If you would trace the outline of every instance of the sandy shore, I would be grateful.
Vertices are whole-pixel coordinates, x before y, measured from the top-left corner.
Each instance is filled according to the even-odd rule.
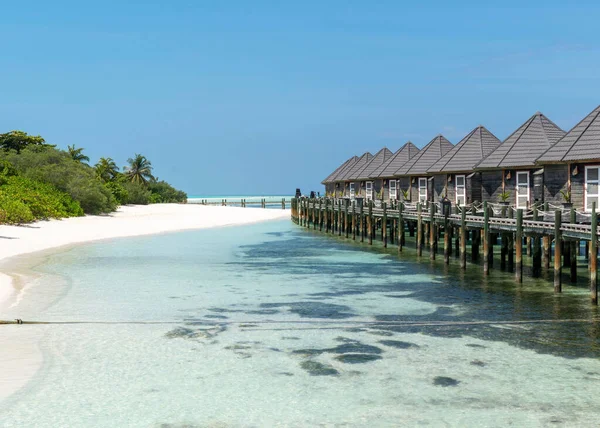
[[[235,207],[207,206],[192,204],[185,205],[175,204],[156,204],[145,206],[123,206],[115,213],[105,216],[92,216],[39,222],[24,226],[0,226],[0,260],[19,255],[46,250],[67,245],[112,238],[137,236],[184,230],[208,228],[232,225],[239,225],[277,219],[289,218],[289,210],[243,208]],[[0,274],[0,305],[9,298],[14,291],[9,276]]]

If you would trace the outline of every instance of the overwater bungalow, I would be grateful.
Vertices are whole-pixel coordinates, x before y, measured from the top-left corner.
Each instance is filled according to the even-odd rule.
[[[379,181],[370,179],[380,168],[384,164],[394,155],[388,148],[384,148],[377,152],[374,156],[356,176],[355,182],[359,182],[360,188],[365,188],[365,199],[370,200],[381,199],[382,191]]]
[[[366,152],[353,164],[340,173],[335,179],[336,192],[335,195],[338,196],[353,197],[361,195],[360,183],[358,180],[359,173],[364,169],[367,164],[373,157],[372,153]]]
[[[382,192],[381,197],[384,200],[395,200],[400,199],[400,196],[398,182],[394,175],[397,170],[409,160],[413,158],[420,150],[411,142],[407,142],[388,160],[382,164],[379,168],[373,171],[371,178],[374,182],[374,188]]]
[[[325,196],[335,195],[335,178],[346,169],[353,165],[359,159],[356,155],[347,160],[337,168],[326,178],[320,183],[325,185]]]
[[[432,180],[432,175],[427,172],[434,164],[454,147],[450,141],[440,134],[433,139],[416,154],[398,169],[394,174],[397,179],[397,184],[404,200],[416,202],[430,200],[433,194]],[[403,196],[406,191],[406,197]]]
[[[543,169],[535,164],[535,160],[564,136],[565,132],[540,112],[537,112],[526,121],[501,144],[474,168],[481,173],[482,191],[482,200],[494,203],[507,202],[518,208],[529,208],[532,203],[544,201],[544,182]]]
[[[572,203],[575,208],[580,210],[591,211],[593,202],[598,207],[600,199],[600,106],[598,106],[554,145],[544,152],[537,160],[538,165],[543,165],[544,191],[544,202],[557,204],[564,203]]]
[[[463,205],[482,200],[481,179],[481,173],[473,171],[474,166],[499,146],[502,142],[483,126],[478,126],[468,134],[455,146],[433,165],[427,172],[433,176],[433,201],[439,201],[447,197],[453,203]]]

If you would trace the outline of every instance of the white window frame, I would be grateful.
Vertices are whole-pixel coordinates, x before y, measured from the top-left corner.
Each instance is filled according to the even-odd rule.
[[[455,185],[455,203],[458,205],[462,206],[466,206],[467,202],[466,183],[466,175],[455,175],[454,179]],[[459,178],[462,178],[463,182],[464,183],[460,186],[459,187],[458,180]],[[458,198],[463,198],[462,202],[458,200],[460,199]],[[463,190],[460,193],[459,190]]]
[[[418,201],[421,202],[426,202],[428,197],[428,181],[427,177],[419,177],[418,180],[418,194],[419,198]],[[421,184],[424,183],[424,185]]]
[[[369,200],[373,200],[373,182],[371,181],[367,181],[365,184],[365,191],[366,199]]]
[[[591,207],[588,208],[588,196],[598,197],[598,202],[596,205],[596,211],[600,210],[600,165],[589,165],[585,167],[585,172],[584,195],[584,207],[586,212],[592,212]],[[598,169],[598,180],[588,180],[588,171],[591,169]],[[598,193],[590,195],[588,191],[588,186],[590,183],[598,185]]]
[[[398,195],[397,190],[398,185],[396,180],[389,180],[388,184],[389,188],[389,199],[392,200],[396,200],[398,199]],[[392,185],[393,183],[393,187]]]
[[[516,206],[517,209],[521,208],[526,210],[529,206],[530,200],[531,187],[530,178],[530,171],[517,171],[516,174],[515,188]],[[527,188],[526,186],[527,191],[526,195],[519,195],[519,187],[520,189],[519,181],[519,177],[524,175],[527,179]],[[526,196],[526,202],[524,206],[519,204],[519,200],[524,198]]]
[[[349,185],[349,194],[350,198],[354,198],[355,196],[355,184],[354,182],[350,182]]]

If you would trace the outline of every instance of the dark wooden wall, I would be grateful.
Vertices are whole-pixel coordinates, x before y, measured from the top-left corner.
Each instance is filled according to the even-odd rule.
[[[501,201],[500,196],[502,192],[502,171],[485,171],[481,173],[482,183],[482,201],[494,203],[497,203]]]
[[[434,175],[434,191],[433,200],[436,202],[441,201],[445,195],[446,184],[447,176],[444,174],[437,174],[439,175]]]
[[[561,190],[567,192],[568,174],[568,169],[567,165],[544,165],[544,202],[547,202],[551,204],[559,205],[563,203],[564,199],[560,192]]]
[[[476,172],[471,178],[466,177],[466,190],[467,204],[475,202],[482,202],[482,177],[480,172]],[[456,181],[453,179],[453,183]]]

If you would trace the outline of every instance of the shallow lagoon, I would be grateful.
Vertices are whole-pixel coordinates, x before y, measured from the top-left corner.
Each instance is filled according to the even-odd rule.
[[[589,304],[586,289],[568,288],[562,296],[554,296],[549,283],[528,279],[517,288],[510,275],[495,271],[486,279],[476,266],[465,271],[416,258],[407,250],[400,260],[394,254],[311,233],[286,221],[104,242],[77,247],[46,257],[33,269],[41,275],[6,317],[52,321],[92,321],[97,323],[8,326],[6,334],[41,336],[40,346],[45,362],[29,384],[0,404],[0,426],[13,427],[99,426],[104,427],[263,426],[397,426],[401,425],[458,426],[596,426],[599,413],[595,398],[600,389],[600,331],[593,323],[510,324],[522,320],[590,319],[598,314]]]

